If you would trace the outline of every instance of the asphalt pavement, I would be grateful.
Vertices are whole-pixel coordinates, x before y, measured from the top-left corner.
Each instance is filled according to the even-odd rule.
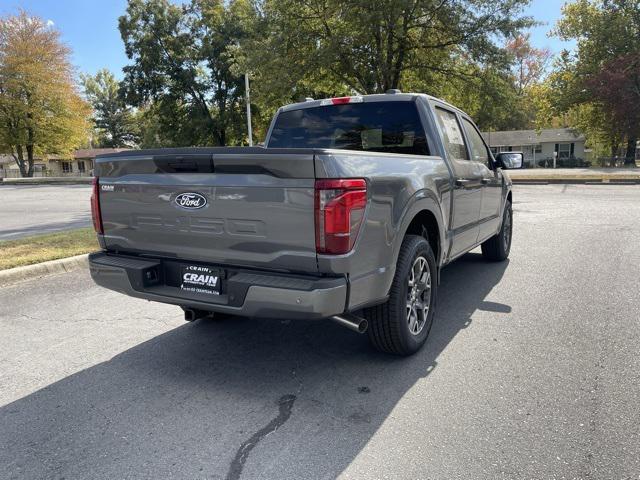
[[[327,321],[305,322],[231,318],[185,324],[178,308],[134,299],[94,286],[86,272],[68,273],[0,289],[0,478],[41,479],[187,478],[270,479],[640,479],[640,187],[636,186],[517,186],[514,192],[514,243],[509,262],[487,264],[476,251],[444,268],[435,326],[425,348],[411,358],[397,358],[373,352],[364,337]]]
[[[91,185],[0,185],[0,240],[7,240],[32,235],[48,233],[75,228],[90,226],[91,222],[90,203]]]

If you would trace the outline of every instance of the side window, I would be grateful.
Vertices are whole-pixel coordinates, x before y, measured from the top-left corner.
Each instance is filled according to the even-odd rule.
[[[455,114],[447,110],[437,107],[436,110],[438,120],[441,131],[442,131],[444,144],[449,156],[454,159],[461,160],[469,160],[461,129]]]
[[[559,144],[557,150],[558,154],[558,159],[569,159],[571,155],[571,144],[567,143],[561,144],[563,143]]]
[[[473,162],[474,161],[482,163],[490,168],[489,156],[487,148],[482,138],[473,124],[465,118],[463,118],[463,122],[470,144],[470,148]]]

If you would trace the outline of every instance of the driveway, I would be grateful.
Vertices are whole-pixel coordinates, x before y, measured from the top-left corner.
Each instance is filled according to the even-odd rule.
[[[91,185],[23,185],[15,186],[0,185],[0,240],[14,239],[26,236],[47,233],[75,228],[90,226],[91,222],[90,201]]]
[[[93,478],[362,479],[637,478],[640,473],[640,283],[640,186],[518,186],[515,191],[514,241],[510,262],[486,263],[476,251],[443,269],[436,322],[425,348],[411,358],[398,358],[375,353],[363,337],[327,321],[305,322],[233,318],[184,324],[179,308],[129,298],[93,285],[86,271],[70,273],[0,289],[0,468],[3,478]]]

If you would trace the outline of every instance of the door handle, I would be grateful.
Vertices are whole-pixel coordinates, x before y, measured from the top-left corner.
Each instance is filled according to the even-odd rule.
[[[492,180],[492,178],[482,178],[481,180],[482,184],[487,184],[491,182]]]
[[[461,187],[465,189],[472,189],[479,188],[482,184],[480,180],[476,179],[469,179],[459,178],[455,180],[455,184],[457,187]]]

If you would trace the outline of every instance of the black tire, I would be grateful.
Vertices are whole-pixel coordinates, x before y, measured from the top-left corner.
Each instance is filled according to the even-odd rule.
[[[507,201],[504,209],[502,223],[500,231],[498,233],[481,244],[482,253],[485,259],[492,261],[503,261],[507,259],[509,255],[511,246],[513,221],[512,206],[510,201]]]
[[[387,303],[364,309],[364,315],[369,323],[368,333],[370,341],[375,348],[383,352],[399,355],[410,355],[418,351],[425,342],[429,334],[433,321],[435,311],[437,294],[437,268],[434,254],[428,241],[424,237],[413,235],[407,235],[404,239],[400,249],[395,274]],[[428,265],[430,282],[430,288],[422,290],[416,295],[420,287],[409,289],[411,271],[416,265],[416,261],[422,266]],[[418,305],[422,306],[428,299],[429,303],[426,315],[423,308],[415,307],[408,307],[413,298],[417,298]],[[410,332],[410,320],[415,318],[416,322],[411,322],[415,331],[419,326],[419,319],[422,319],[422,326],[417,333]],[[420,279],[427,277],[421,274]],[[419,258],[425,259],[425,264]]]

